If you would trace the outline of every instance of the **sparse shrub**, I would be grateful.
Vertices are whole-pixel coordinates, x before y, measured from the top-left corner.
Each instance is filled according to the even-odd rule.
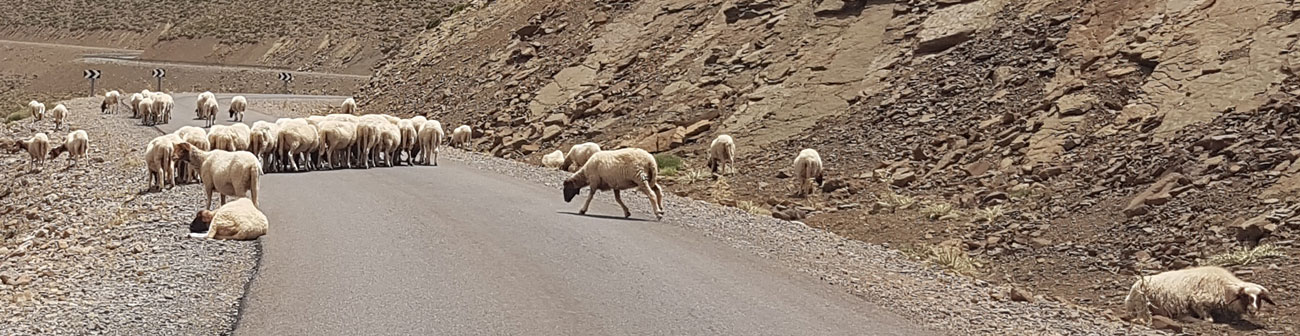
[[[442,23],[442,17],[434,17],[430,19],[429,19],[425,25],[425,29],[432,29],[438,26]]]
[[[907,209],[914,205],[917,202],[913,198],[895,193],[891,191],[880,196],[880,202],[889,208],[896,211],[897,210]]]
[[[664,168],[660,170],[660,175],[664,176],[673,177],[677,176],[678,172],[677,168],[673,167],[667,167],[669,168]]]
[[[994,222],[1001,218],[1005,213],[1004,207],[1001,205],[994,206],[979,210],[976,214],[978,220],[986,221],[990,223]]]
[[[676,171],[682,170],[684,163],[683,159],[677,156],[670,154],[658,154],[653,156],[662,175],[674,176]],[[671,169],[675,172],[671,174],[666,173],[667,169]]]
[[[730,189],[729,183],[726,177],[721,177],[716,180],[710,188],[710,193],[714,202],[720,202],[725,199],[730,199],[733,195]]]
[[[1264,244],[1251,248],[1239,248],[1220,254],[1211,257],[1204,261],[1201,265],[1218,266],[1248,266],[1266,258],[1284,258],[1287,256],[1275,246],[1270,244]]]
[[[688,183],[694,183],[700,181],[708,180],[712,175],[708,170],[702,169],[689,169],[678,179]]]
[[[771,212],[767,209],[762,206],[750,201],[740,201],[736,203],[736,207],[749,213],[761,216],[770,216]]]
[[[952,246],[934,246],[929,249],[929,256],[926,261],[959,274],[966,275],[975,274],[979,264],[976,260],[960,248]]]
[[[932,204],[921,209],[921,213],[928,219],[933,220],[945,220],[957,218],[961,215],[954,212],[954,208],[951,204],[945,203],[935,203],[937,204]]]

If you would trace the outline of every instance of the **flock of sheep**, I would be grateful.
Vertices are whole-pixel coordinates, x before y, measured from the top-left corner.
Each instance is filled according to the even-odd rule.
[[[14,152],[25,151],[30,157],[30,169],[35,170],[48,159],[54,159],[66,152],[74,163],[79,159],[84,158],[89,146],[89,136],[84,130],[74,130],[65,136],[63,142],[56,144],[44,132],[39,132],[26,139],[13,139],[10,150]],[[27,104],[31,117],[31,125],[35,127],[42,121],[48,117],[54,123],[54,130],[59,130],[63,126],[68,110],[63,104],[59,104],[47,113],[45,104],[33,100]]]

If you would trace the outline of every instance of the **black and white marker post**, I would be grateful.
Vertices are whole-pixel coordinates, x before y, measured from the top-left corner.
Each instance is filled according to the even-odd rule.
[[[103,73],[99,70],[83,70],[83,77],[89,80],[90,84],[90,95],[92,98],[95,94],[95,88],[96,80],[100,78]]]
[[[285,93],[287,94],[291,93],[289,90],[289,83],[293,81],[293,74],[286,72],[282,72],[278,74],[278,79],[282,81]]]
[[[157,82],[156,91],[162,92],[161,88],[161,84],[162,80],[166,75],[166,71],[161,68],[157,68],[152,71],[152,76],[156,78]]]

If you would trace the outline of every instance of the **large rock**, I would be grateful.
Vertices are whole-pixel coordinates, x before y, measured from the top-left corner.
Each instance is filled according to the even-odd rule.
[[[542,132],[542,137],[541,135],[540,141],[548,141],[554,139],[563,132],[564,128],[558,125],[551,125],[545,127]]]
[[[927,17],[917,35],[918,42],[916,50],[921,53],[942,51],[971,39],[977,32],[990,24],[993,14],[1000,10],[1003,4],[998,1],[981,1],[954,5],[939,9]]]
[[[1123,211],[1128,217],[1137,216],[1145,214],[1149,212],[1149,206],[1158,206],[1168,202],[1172,197],[1171,191],[1175,188],[1188,182],[1186,178],[1180,173],[1170,173],[1163,177],[1133,198]]]
[[[640,148],[652,153],[656,153],[666,151],[681,146],[685,139],[686,129],[682,127],[675,128],[653,134],[638,141],[634,147]]]
[[[708,120],[701,120],[685,128],[685,138],[691,138],[698,135],[711,129],[713,122]]]

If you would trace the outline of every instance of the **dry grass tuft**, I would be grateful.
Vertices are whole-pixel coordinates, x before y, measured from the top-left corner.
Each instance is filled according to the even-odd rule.
[[[1284,258],[1287,256],[1275,246],[1270,244],[1265,244],[1250,248],[1240,248],[1210,257],[1203,262],[1202,265],[1217,266],[1248,266],[1266,258]]]

